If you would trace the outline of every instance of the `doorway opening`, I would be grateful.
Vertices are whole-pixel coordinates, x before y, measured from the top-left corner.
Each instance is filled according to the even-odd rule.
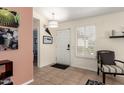
[[[40,44],[40,35],[39,37],[40,29],[40,20],[36,18],[33,18],[33,65],[39,67],[40,67],[40,46],[39,48]]]

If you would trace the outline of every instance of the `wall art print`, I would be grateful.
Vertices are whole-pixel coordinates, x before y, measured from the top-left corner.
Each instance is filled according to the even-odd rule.
[[[14,50],[18,49],[18,34],[19,20],[20,19],[19,15],[16,11],[12,11],[4,8],[0,8],[0,51],[3,51]]]
[[[43,44],[52,44],[53,42],[53,37],[51,36],[43,36]]]

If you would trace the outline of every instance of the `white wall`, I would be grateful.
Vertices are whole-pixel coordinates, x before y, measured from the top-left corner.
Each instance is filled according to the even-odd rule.
[[[55,45],[54,41],[53,44],[43,44],[43,36],[45,35],[49,36],[49,34],[47,34],[44,30],[46,29],[43,28],[44,24],[47,24],[47,20],[45,19],[46,18],[41,15],[40,14],[38,11],[33,10],[33,17],[39,19],[40,21],[40,30],[39,34],[40,38],[40,62],[39,67],[41,67],[51,64],[55,62]],[[55,34],[53,33],[55,32],[51,31],[53,38],[54,39]]]
[[[71,28],[71,65],[75,67],[78,67],[91,70],[96,71],[97,65],[96,59],[92,59],[82,58],[76,57],[76,48],[75,46],[76,44],[75,39],[76,41],[75,31],[76,33],[75,28],[82,25],[82,26],[85,25],[96,25],[96,50],[103,49],[105,49],[114,50],[116,54],[116,58],[124,61],[124,38],[112,39],[109,38],[109,35],[113,28],[114,29],[118,31],[122,29],[122,25],[124,28],[124,12],[119,12],[117,13],[108,14],[101,16],[91,17],[89,18],[77,20],[72,21],[68,22],[61,23],[57,29],[57,30],[62,29]]]

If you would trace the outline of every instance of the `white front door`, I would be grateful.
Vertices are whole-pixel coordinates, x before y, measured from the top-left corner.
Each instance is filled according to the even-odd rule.
[[[70,30],[60,30],[62,31],[57,31],[57,63],[68,65],[70,65]]]

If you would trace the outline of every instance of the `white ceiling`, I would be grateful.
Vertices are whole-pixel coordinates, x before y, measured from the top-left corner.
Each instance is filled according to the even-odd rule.
[[[118,7],[46,7],[44,8],[40,7],[38,8],[39,7],[33,9],[38,12],[48,20],[52,19],[52,13],[55,13],[55,19],[59,21],[60,22],[69,21],[82,18],[90,17],[95,16],[102,15],[115,12],[124,11],[124,10],[123,6],[122,8],[120,7],[116,8]]]

